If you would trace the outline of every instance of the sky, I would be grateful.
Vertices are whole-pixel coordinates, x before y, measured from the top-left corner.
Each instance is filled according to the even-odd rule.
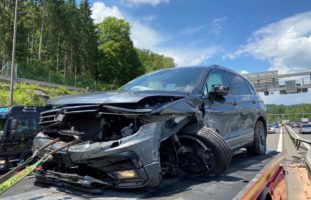
[[[150,50],[162,54],[173,57],[177,66],[204,65],[219,64],[240,73],[246,73],[263,72],[269,70],[278,70],[279,74],[290,73],[302,71],[311,71],[311,0],[256,0],[252,1],[246,0],[191,0],[91,0],[92,10],[92,17],[97,24],[110,15],[128,21],[131,26],[131,37],[136,47]],[[311,103],[311,91],[305,94],[281,95],[276,94],[262,97],[266,103],[286,104]],[[306,83],[310,82],[310,77],[298,77],[299,83],[303,78]]]

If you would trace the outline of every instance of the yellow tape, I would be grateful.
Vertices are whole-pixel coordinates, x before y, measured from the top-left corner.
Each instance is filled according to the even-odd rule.
[[[0,185],[0,194],[7,190],[8,189],[13,186],[21,180],[26,176],[37,168],[37,167],[43,162],[39,161],[34,164],[24,169],[24,170],[10,178]]]

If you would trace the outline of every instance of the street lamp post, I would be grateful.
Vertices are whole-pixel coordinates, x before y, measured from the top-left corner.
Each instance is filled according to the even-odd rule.
[[[11,75],[10,92],[10,106],[14,105],[13,104],[14,98],[13,100],[14,94],[14,85],[15,67],[15,56],[16,40],[17,22],[17,14],[18,0],[15,1],[15,6],[14,23],[13,41],[12,51],[12,55],[11,70]]]

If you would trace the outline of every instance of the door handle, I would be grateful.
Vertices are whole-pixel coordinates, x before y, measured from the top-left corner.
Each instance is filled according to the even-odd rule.
[[[230,103],[233,105],[237,105],[237,102],[235,100]]]

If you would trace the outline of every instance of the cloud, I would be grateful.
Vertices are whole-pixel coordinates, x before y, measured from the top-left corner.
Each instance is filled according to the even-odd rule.
[[[168,4],[169,2],[169,0],[121,0],[121,3],[126,6],[131,7],[136,7],[142,5],[149,5],[156,6],[160,4],[164,3]]]
[[[226,17],[222,17],[213,19],[212,24],[213,27],[211,31],[210,32],[216,35],[220,34],[223,28],[223,25],[222,24],[229,18],[225,16]]]
[[[148,15],[143,17],[142,18],[141,16],[140,21],[145,22],[152,22],[158,17],[154,15]]]
[[[158,51],[163,53],[168,56],[173,57],[175,62],[178,66],[187,66],[198,65],[204,63],[213,56],[220,51],[220,49],[216,47],[212,47],[210,48],[201,49],[189,48],[170,48],[162,49],[158,50]]]
[[[185,30],[181,31],[181,34],[186,35],[192,35],[196,33],[201,31],[202,30],[206,27],[205,25],[201,25],[201,26],[194,27],[183,29]]]
[[[311,12],[305,12],[284,19],[275,23],[273,23],[254,32],[245,44],[240,46],[236,51],[226,56],[231,59],[234,59],[243,55],[249,55],[255,58],[269,61],[271,64],[270,70],[277,70],[281,73],[286,73],[300,71],[307,71],[311,69]]]
[[[132,30],[131,37],[134,43],[135,47],[149,49],[153,49],[163,41],[166,39],[160,34],[156,31],[149,27],[143,24],[138,21],[133,21],[129,23],[132,25]]]
[[[216,47],[205,48],[201,49],[196,48],[189,45],[186,47],[167,46],[164,41],[169,39],[158,32],[149,26],[149,23],[157,17],[155,16],[148,16],[138,19],[134,19],[130,17],[123,14],[118,7],[114,6],[109,7],[102,2],[95,2],[92,7],[92,17],[96,23],[100,23],[102,21],[107,17],[112,16],[116,17],[120,19],[124,19],[130,23],[131,27],[131,39],[133,40],[134,46],[140,48],[144,49],[148,49],[157,53],[166,55],[174,58],[175,63],[179,66],[192,65],[198,65],[206,62],[207,60],[220,51],[220,49]],[[198,31],[205,27],[196,27],[192,32]],[[188,34],[192,31],[188,28]]]
[[[245,70],[243,70],[239,73],[243,75],[245,74],[249,74],[249,72]]]
[[[128,18],[125,17],[121,12],[118,7],[114,6],[111,7],[107,6],[102,2],[95,2],[92,7],[92,16],[90,16],[94,19],[95,23],[99,23],[105,19],[107,17],[112,16],[120,19],[124,19],[127,21],[129,21],[132,28],[131,31],[131,39],[133,40],[135,47],[142,48],[152,49],[153,47],[157,45],[164,40],[164,37],[162,36],[157,32],[148,26],[144,24],[139,20],[135,20]],[[152,19],[150,18],[155,18],[155,16],[150,17],[150,16],[146,18]]]
[[[119,9],[115,6],[110,7],[106,6],[103,2],[95,2],[92,7],[92,14],[91,16],[93,20],[94,18],[95,23],[99,23],[105,19],[105,18],[110,16],[115,17],[121,19],[123,19],[124,18]]]

